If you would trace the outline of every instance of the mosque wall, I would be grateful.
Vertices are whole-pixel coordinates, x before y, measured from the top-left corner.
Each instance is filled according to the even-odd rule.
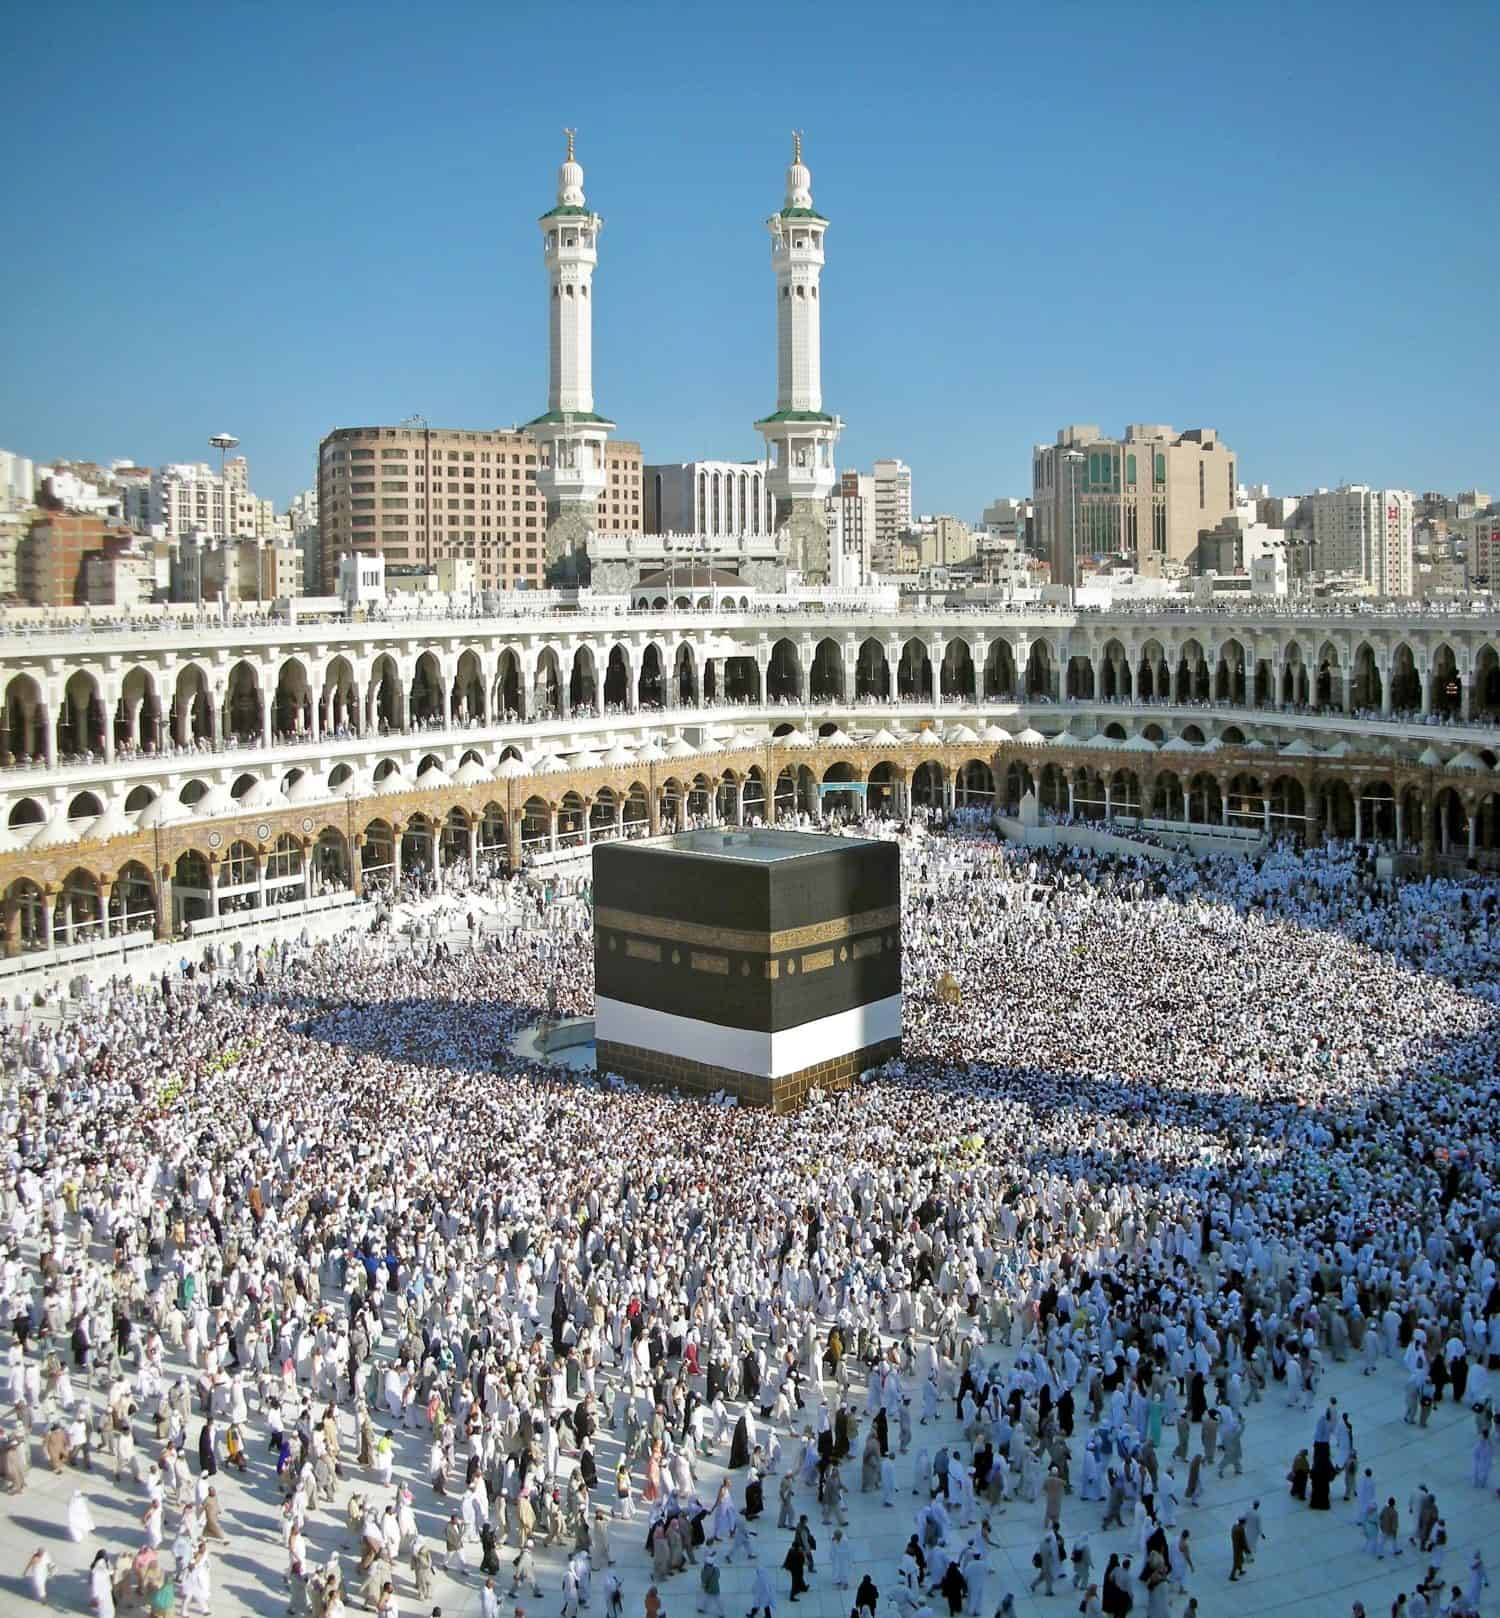
[[[903,813],[920,805],[1013,807],[1030,787],[1045,808],[1103,821],[1134,815],[1381,840],[1423,861],[1500,858],[1500,634],[1492,615],[1287,613],[1240,621],[1224,615],[916,614],[893,619],[727,613],[228,629],[203,632],[189,649],[142,631],[17,637],[0,649],[0,919],[7,951],[41,948],[89,927],[174,933],[187,921],[212,926],[220,909],[274,903],[458,858],[505,860],[702,821],[736,824],[833,803]]]

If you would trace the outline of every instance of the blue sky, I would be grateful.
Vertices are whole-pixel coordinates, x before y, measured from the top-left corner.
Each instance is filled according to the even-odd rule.
[[[976,516],[986,499],[1029,488],[1031,446],[1067,422],[1213,424],[1238,454],[1243,476],[1288,492],[1347,480],[1500,492],[1500,212],[1495,206],[1500,49],[1492,6],[1314,6],[702,5],[175,5],[53,6],[27,66],[8,79],[8,242],[0,262],[0,445],[41,458],[199,459],[216,430],[240,435],[257,491],[282,501],[312,481],[318,438],[329,429],[423,414],[435,425],[478,427],[524,421],[545,405],[545,290],[537,216],[552,203],[564,124],[577,125],[589,196],[606,220],[596,285],[596,403],[656,461],[758,453],[751,423],[774,404],[774,310],[765,217],[779,206],[792,126],[804,128],[817,205],[831,220],[824,301],[824,404],[846,418],[841,465],[897,454],[912,463],[917,508]]]

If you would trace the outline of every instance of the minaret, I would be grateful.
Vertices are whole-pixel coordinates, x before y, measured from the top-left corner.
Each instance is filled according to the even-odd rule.
[[[546,413],[525,425],[539,445],[536,485],[547,501],[546,558],[548,583],[578,583],[587,575],[586,542],[595,521],[597,501],[606,484],[606,441],[615,424],[595,412],[592,387],[591,286],[602,219],[585,205],[582,167],[574,159],[574,130],[567,130],[567,157],[558,172],[557,204],[540,218],[549,286],[549,387]]]
[[[777,503],[777,522],[788,564],[801,570],[807,583],[827,583],[830,579],[829,543],[824,504],[837,479],[832,453],[844,423],[822,409],[820,365],[820,278],[824,260],[823,239],[828,223],[813,207],[809,171],[802,161],[800,132],[794,132],[794,155],[787,176],[784,207],[768,221],[776,280],[778,377],[777,409],[754,425],[766,440],[769,488]]]

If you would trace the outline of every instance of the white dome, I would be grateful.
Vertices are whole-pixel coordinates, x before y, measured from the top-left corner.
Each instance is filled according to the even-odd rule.
[[[854,738],[840,728],[836,727],[831,733],[821,739],[825,745],[841,747],[856,745]]]
[[[1064,729],[1049,739],[1047,745],[1060,747],[1076,745],[1076,738],[1071,735],[1068,730]]]
[[[127,813],[118,803],[111,803],[105,810],[89,827],[88,836],[91,841],[106,842],[116,837],[133,834],[137,830],[136,817]]]
[[[697,756],[697,749],[680,737],[676,737],[669,742],[664,751],[664,756],[669,759],[684,759]]]
[[[1109,736],[1104,733],[1097,733],[1088,739],[1086,745],[1095,748],[1114,750],[1123,748],[1125,744],[1122,740]]]
[[[977,732],[961,723],[950,728],[946,733],[946,740],[951,743],[960,744],[967,744],[977,742],[981,739]]]
[[[210,786],[206,792],[192,805],[192,814],[199,818],[213,818],[231,815],[237,811],[238,805],[229,792],[222,784],[217,783]]]
[[[1465,748],[1452,757],[1448,762],[1447,768],[1453,769],[1483,771],[1486,767],[1482,760],[1469,750]]]
[[[1308,743],[1305,738],[1299,736],[1280,750],[1280,755],[1284,757],[1316,757],[1321,756],[1320,750]]]
[[[1013,738],[1015,742],[1022,745],[1033,746],[1045,744],[1046,739],[1043,734],[1028,725]]]
[[[637,751],[637,762],[655,762],[664,759],[666,755],[658,743],[649,738]]]
[[[1158,749],[1158,744],[1143,735],[1136,735],[1128,738],[1119,746],[1124,750],[1155,753]]]
[[[900,739],[888,729],[882,728],[874,733],[868,740],[870,745],[879,747],[896,746],[901,745]]]
[[[64,811],[59,810],[29,842],[29,850],[34,851],[72,844],[80,840],[81,833],[69,820]]]
[[[193,810],[175,798],[169,798],[163,795],[156,798],[141,811],[137,822],[139,829],[146,830],[182,822],[192,817]]]
[[[494,773],[496,778],[502,780],[511,779],[528,775],[530,771],[528,765],[520,759],[512,755],[508,755],[501,762]]]
[[[279,789],[264,779],[258,779],[246,792],[239,801],[239,809],[246,811],[262,811],[283,808],[283,799]]]
[[[461,764],[454,778],[454,783],[462,788],[488,784],[491,778],[489,773],[478,759],[470,758]]]
[[[1011,734],[1007,731],[993,722],[987,724],[981,734],[983,740],[998,744],[1006,744],[1012,740]]]
[[[559,756],[554,754],[546,757],[534,767],[537,774],[547,773],[567,773],[571,767]]]
[[[597,767],[601,761],[601,756],[598,752],[586,750],[571,756],[569,763],[569,767],[576,770],[581,770]]]
[[[813,739],[803,730],[795,729],[780,739],[782,745],[789,747],[804,748],[814,746]]]
[[[418,772],[416,780],[416,788],[428,790],[451,785],[451,779],[441,765],[434,762]]]
[[[635,755],[628,749],[615,742],[602,756],[600,762],[604,765],[613,767],[633,765],[636,760]]]
[[[329,789],[321,776],[314,773],[305,773],[285,792],[288,802],[294,804],[302,804],[316,801],[329,795]]]
[[[388,773],[374,788],[374,795],[379,796],[396,795],[409,789],[409,785],[403,777],[401,771],[397,768]]]
[[[1196,745],[1180,736],[1175,736],[1163,743],[1160,750],[1165,753],[1192,753],[1198,751]]]

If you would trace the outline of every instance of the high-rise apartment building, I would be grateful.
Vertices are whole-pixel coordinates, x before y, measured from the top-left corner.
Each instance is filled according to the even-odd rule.
[[[841,474],[838,486],[828,498],[828,530],[830,537],[830,582],[839,587],[850,588],[868,583],[873,563],[875,520],[875,490],[873,476],[847,470]]]
[[[1058,431],[1056,444],[1033,447],[1033,500],[1038,553],[1050,561],[1054,583],[1077,584],[1080,561],[1092,556],[1125,556],[1145,576],[1179,575],[1195,570],[1198,539],[1235,510],[1236,459],[1211,428],[1196,428],[1177,434],[1169,425],[1128,425],[1121,439],[1107,438],[1093,425],[1071,425]]]
[[[1348,485],[1332,490],[1319,490],[1302,498],[1299,509],[1311,529],[1312,565],[1321,572],[1356,575],[1378,595],[1411,596],[1414,576],[1413,495],[1407,490],[1374,489],[1361,485]]]
[[[951,514],[921,516],[914,529],[918,544],[920,565],[924,567],[950,567],[974,559],[977,547],[976,537],[969,525]]]
[[[136,475],[123,482],[121,495],[125,518],[137,532],[149,533],[159,526],[165,539],[178,540],[192,531],[200,531],[221,542],[227,538],[273,538],[276,520],[272,502],[258,500],[249,489],[248,463],[242,455],[227,459],[222,475],[205,463],[179,463],[162,466],[145,478]]]
[[[872,565],[879,573],[899,572],[901,540],[912,528],[912,480],[910,466],[898,459],[875,460],[872,474],[874,489],[874,530],[872,550]]]
[[[1467,584],[1472,588],[1486,590],[1493,594],[1500,594],[1500,515],[1476,517],[1468,545],[1466,561]]]
[[[546,502],[537,485],[538,442],[520,429],[475,431],[406,426],[335,428],[320,443],[317,500],[322,594],[336,590],[340,556],[357,552],[382,556],[394,564],[429,564],[449,556],[475,561],[480,589],[541,588],[545,577]],[[639,444],[609,439],[603,452],[605,485],[597,500],[597,526],[606,533],[642,532],[642,464]]]
[[[86,554],[115,547],[128,548],[134,535],[111,517],[92,512],[58,510],[36,517],[19,543],[17,554],[17,592],[24,601],[38,606],[72,606],[85,603],[83,565]]]

